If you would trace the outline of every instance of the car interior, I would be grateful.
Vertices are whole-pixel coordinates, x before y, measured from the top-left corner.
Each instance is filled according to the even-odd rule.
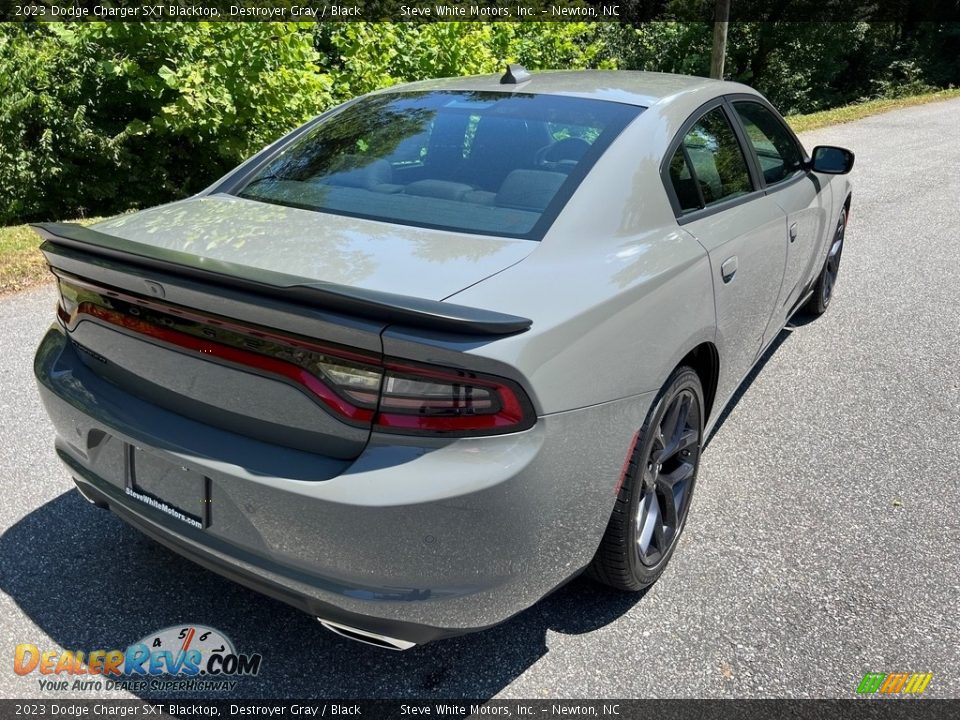
[[[243,197],[344,214],[385,218],[406,223],[520,236],[529,233],[565,184],[586,159],[591,165],[598,153],[590,153],[604,129],[602,124],[578,124],[579,116],[554,113],[542,119],[520,111],[481,112],[464,102],[464,107],[443,107],[428,113],[416,110],[395,111],[394,124],[357,123],[356,134],[311,142],[297,161],[282,158],[239,192]]]
[[[363,188],[376,193],[396,193],[483,205],[542,212],[579,161],[590,148],[590,143],[580,138],[552,139],[546,123],[514,118],[493,116],[481,118],[470,127],[470,117],[465,115],[439,115],[415,162],[401,158],[393,163],[382,158],[368,163],[361,155],[345,155],[339,161],[346,169],[314,180],[330,186]],[[468,128],[473,130],[472,142],[464,142]]]

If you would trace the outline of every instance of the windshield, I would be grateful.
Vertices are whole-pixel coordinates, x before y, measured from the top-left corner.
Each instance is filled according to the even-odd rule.
[[[317,124],[260,169],[238,193],[241,197],[294,207],[403,224],[501,236],[540,239],[586,173],[610,143],[643,108],[609,102],[561,96],[458,91],[454,92],[413,92],[377,95],[363,98]]]

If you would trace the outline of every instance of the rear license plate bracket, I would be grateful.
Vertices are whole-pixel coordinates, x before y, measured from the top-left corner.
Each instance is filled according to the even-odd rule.
[[[208,528],[210,520],[210,479],[202,474],[129,443],[126,448],[126,495],[150,507],[198,529]]]

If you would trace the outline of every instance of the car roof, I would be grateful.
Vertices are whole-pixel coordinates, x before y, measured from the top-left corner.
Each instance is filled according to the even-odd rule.
[[[510,93],[514,92],[574,96],[648,107],[684,96],[710,94],[718,95],[737,92],[754,92],[748,87],[735,83],[691,76],[656,72],[608,70],[583,70],[579,71],[531,71],[530,79],[518,84],[500,84],[501,74],[428,80],[390,87],[379,92],[390,93],[409,91],[462,90],[486,91]]]

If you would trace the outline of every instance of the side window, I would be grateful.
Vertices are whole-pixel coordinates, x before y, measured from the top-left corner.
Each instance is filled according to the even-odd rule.
[[[770,185],[786,180],[802,170],[803,152],[779,118],[766,107],[756,102],[741,101],[734,103],[734,107],[742,122],[749,141],[757,155],[766,183]]]
[[[693,177],[682,148],[678,148],[670,162],[669,171],[671,181],[682,212],[687,212],[702,207],[700,196],[697,188],[696,181]]]
[[[753,189],[743,151],[730,124],[719,107],[705,114],[684,137],[683,144],[692,167],[693,173],[706,206],[748,193]]]

